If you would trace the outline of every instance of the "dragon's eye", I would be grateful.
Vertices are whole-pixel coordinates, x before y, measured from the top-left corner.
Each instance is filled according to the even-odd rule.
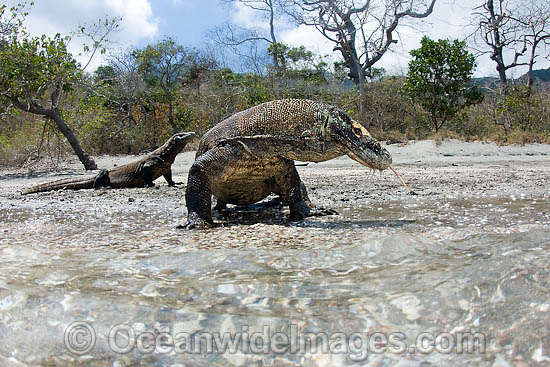
[[[353,128],[353,132],[356,136],[360,137],[362,136],[362,132],[360,128],[354,127]]]

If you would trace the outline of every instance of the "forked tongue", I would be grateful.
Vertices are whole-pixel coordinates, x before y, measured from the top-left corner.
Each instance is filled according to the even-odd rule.
[[[401,182],[407,191],[409,195],[417,195],[417,193],[413,191],[411,191],[407,185],[404,180],[401,176],[393,167],[389,166],[389,167],[392,171],[398,178]]]

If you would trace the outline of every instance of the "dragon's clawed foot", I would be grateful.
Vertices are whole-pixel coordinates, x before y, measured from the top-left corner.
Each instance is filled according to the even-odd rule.
[[[190,230],[197,229],[202,230],[209,229],[213,227],[213,223],[201,218],[195,213],[191,213],[188,217],[188,218],[185,224],[181,224],[176,227],[178,229]]]
[[[309,216],[321,216],[334,215],[338,215],[339,213],[333,209],[320,207],[316,207],[312,208],[309,214]]]
[[[310,207],[304,203],[291,210],[290,219],[293,221],[297,221],[303,219],[307,217],[317,216],[338,215],[338,214],[335,210],[318,207]]]

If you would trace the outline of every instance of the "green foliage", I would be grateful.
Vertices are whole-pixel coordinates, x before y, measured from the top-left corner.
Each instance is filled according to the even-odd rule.
[[[248,73],[242,74],[233,72],[227,68],[214,71],[213,76],[213,82],[212,89],[213,93],[218,94],[224,98],[232,101],[232,104],[239,108],[244,109],[271,100],[275,97],[266,78],[256,74]],[[235,111],[229,111],[232,113]]]
[[[23,20],[26,14],[24,3],[11,8],[8,14],[6,6],[0,7],[0,23],[2,27],[0,54],[0,87],[2,91],[0,95],[0,103],[7,105],[15,99],[28,102],[32,100],[39,101],[53,88],[61,88],[65,91],[69,91],[73,83],[81,77],[81,72],[75,59],[67,50],[66,44],[67,38],[57,34],[52,38],[43,35],[39,37],[30,37],[23,28]]]
[[[45,36],[20,39],[14,37],[6,41],[5,47],[0,48],[0,88],[8,93],[3,93],[0,98],[13,98],[23,100],[41,100],[47,92],[51,92],[52,88],[59,87],[66,91],[70,91],[72,84],[82,76],[77,63],[66,48],[65,40],[58,34],[51,38]]]
[[[287,45],[280,43],[270,43],[267,49],[268,54],[273,58],[273,64],[269,70],[269,73],[274,74],[284,71],[287,67],[287,55],[289,48]]]
[[[178,116],[185,116],[180,113],[176,113],[175,110],[181,97],[182,86],[189,85],[196,89],[197,106],[201,102],[200,87],[202,78],[214,66],[214,62],[203,56],[197,51],[178,44],[169,37],[154,45],[150,45],[140,50],[136,50],[133,54],[137,69],[147,86],[147,99],[151,102],[150,106],[160,114],[164,114],[167,118],[173,132],[180,130],[182,126],[186,126],[186,121],[180,121]]]
[[[328,65],[323,59],[307,49],[303,46],[292,48],[281,43],[272,43],[268,48],[268,53],[273,57],[274,63],[268,70],[268,75],[271,79],[275,93],[279,98],[314,98],[315,96],[323,93],[323,89],[327,86],[328,82],[326,78]]]
[[[548,95],[544,96],[544,90],[537,91],[528,86],[517,85],[508,87],[506,94],[500,97],[495,110],[495,114],[496,122],[503,127],[507,135],[514,131],[519,131],[546,134],[550,134],[550,124],[547,119],[550,106],[548,99]]]
[[[88,65],[97,51],[102,55],[105,55],[107,51],[107,45],[109,41],[107,37],[111,33],[118,30],[122,17],[114,17],[112,18],[98,19],[97,23],[93,24],[88,27],[80,25],[75,35],[79,36],[83,36],[90,41],[90,44],[86,43],[83,44],[83,52],[89,54],[90,54],[90,59],[83,69],[85,69]]]
[[[160,87],[166,95],[170,94],[174,88],[187,81],[197,79],[204,72],[214,66],[213,62],[202,56],[197,50],[180,45],[170,38],[166,38],[153,45],[148,45],[143,49],[134,51],[134,55],[138,70],[143,74],[146,82],[152,87]]]
[[[413,100],[420,103],[429,114],[432,126],[437,131],[448,121],[456,117],[460,110],[482,101],[483,97],[482,93],[475,87],[467,87],[475,67],[475,56],[467,51],[465,42],[456,40],[452,41],[446,40],[435,41],[423,36],[420,48],[410,52],[414,59],[410,61],[406,82],[403,88],[404,93]]]
[[[312,76],[319,79],[319,75],[322,75],[326,70],[328,65],[322,58],[317,56],[311,51],[302,46],[292,48],[282,43],[273,43],[268,46],[268,54],[272,56],[276,62],[268,72],[270,74],[278,74],[282,76],[292,77],[293,73],[299,76]]]
[[[94,75],[95,80],[98,85],[113,86],[117,77],[115,69],[110,65],[101,65],[95,70]]]
[[[316,56],[312,51],[308,50],[303,46],[295,47],[292,48],[282,43],[273,43],[269,45],[267,50],[269,55],[273,57],[277,64],[272,66],[278,68],[270,72],[283,72],[289,70],[296,70],[317,69],[321,67],[326,67],[326,63],[322,62],[316,63]]]

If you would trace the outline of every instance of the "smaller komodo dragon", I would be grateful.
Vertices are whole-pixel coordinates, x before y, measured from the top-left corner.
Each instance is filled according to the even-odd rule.
[[[75,178],[63,179],[31,187],[23,191],[22,194],[26,194],[65,189],[77,190],[80,189],[88,189],[104,187],[117,188],[128,188],[135,187],[154,186],[153,181],[163,175],[170,186],[174,186],[175,182],[173,181],[171,167],[176,157],[185,147],[190,140],[196,136],[194,132],[177,133],[169,138],[164,144],[141,159],[137,161],[109,170],[102,169],[96,176],[80,178]]]
[[[196,229],[212,228],[211,202],[213,194],[217,200],[216,209],[222,209],[226,204],[247,205],[258,202],[272,193],[279,195],[289,206],[291,219],[301,219],[308,216],[327,214],[331,211],[315,208],[309,200],[305,186],[301,181],[293,160],[319,162],[345,155],[370,168],[383,170],[390,166],[392,160],[390,155],[369,133],[363,126],[352,120],[342,109],[312,100],[285,99],[265,103],[235,114],[216,125],[201,138],[194,163],[190,168],[185,196],[188,213],[187,222],[177,228]]]

